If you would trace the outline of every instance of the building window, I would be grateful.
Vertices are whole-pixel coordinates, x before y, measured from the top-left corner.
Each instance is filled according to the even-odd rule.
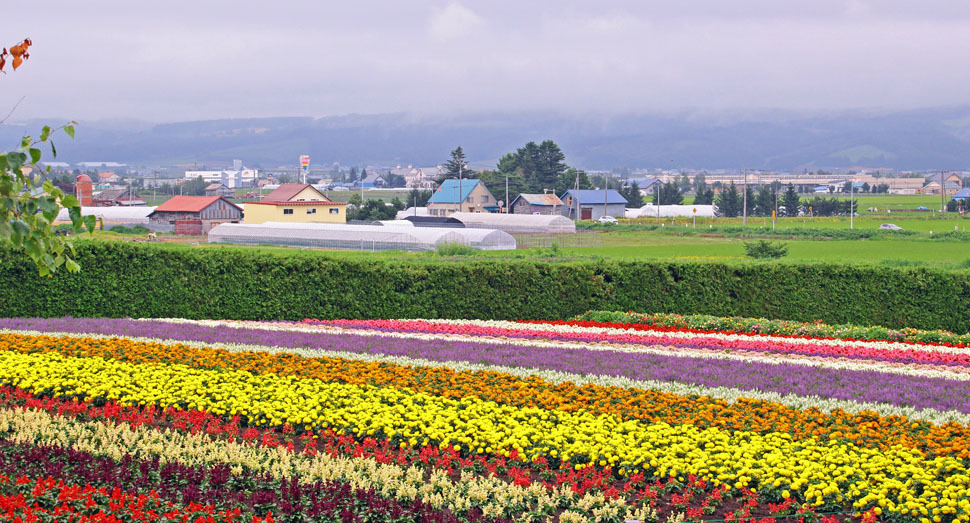
[[[339,209],[337,208],[332,208],[329,210],[330,214],[339,214]]]
[[[313,208],[309,209],[307,209],[306,214],[316,214],[317,209]]]
[[[284,209],[283,212],[284,215],[290,215],[294,214],[294,210],[291,208],[287,209]]]
[[[481,195],[480,198],[480,203],[487,203],[489,200],[488,195]]]

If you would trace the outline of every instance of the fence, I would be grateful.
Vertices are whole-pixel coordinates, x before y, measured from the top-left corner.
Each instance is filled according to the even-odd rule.
[[[541,234],[512,234],[516,241],[516,249],[544,248],[550,248],[554,245],[564,248],[602,247],[604,244],[604,237],[602,233],[590,231],[584,231],[571,234],[553,234],[549,233]]]

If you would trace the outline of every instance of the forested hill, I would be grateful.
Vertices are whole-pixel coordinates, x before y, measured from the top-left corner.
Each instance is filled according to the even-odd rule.
[[[763,111],[758,113],[713,113],[689,112],[619,116],[569,116],[547,113],[523,114],[482,114],[450,118],[425,118],[401,114],[314,118],[304,117],[235,119],[157,124],[134,122],[81,122],[74,142],[62,137],[57,143],[61,161],[116,161],[136,165],[160,165],[182,163],[223,163],[239,157],[249,166],[272,167],[296,163],[300,154],[310,154],[316,165],[389,165],[399,164],[432,165],[445,161],[450,150],[461,144],[473,165],[492,167],[498,158],[529,141],[554,140],[564,150],[568,164],[589,169],[608,169],[616,167],[753,168],[798,170],[831,167],[890,167],[898,169],[970,169],[970,106],[902,111],[856,111],[805,113]],[[41,125],[61,123],[59,118],[0,126],[0,145],[12,150],[23,133],[37,133]]]

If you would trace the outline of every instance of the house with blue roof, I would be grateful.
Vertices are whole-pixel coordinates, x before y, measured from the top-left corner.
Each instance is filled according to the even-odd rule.
[[[387,186],[387,181],[381,174],[369,174],[362,180],[355,181],[353,185],[356,188],[381,188]]]
[[[428,203],[429,215],[434,216],[449,216],[456,212],[499,212],[499,207],[497,201],[481,180],[475,179],[447,179],[437,188]]]
[[[603,216],[621,217],[625,216],[625,207],[628,202],[617,190],[568,190],[559,198],[563,201],[562,215],[574,220],[596,220]]]

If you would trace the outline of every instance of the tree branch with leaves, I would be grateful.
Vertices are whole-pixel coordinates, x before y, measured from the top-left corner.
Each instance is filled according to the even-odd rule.
[[[49,166],[44,168],[40,165],[43,154],[40,146],[49,144],[53,158],[58,154],[51,135],[61,131],[74,139],[76,121],[54,129],[48,126],[43,127],[38,138],[25,136],[16,150],[0,154],[0,241],[10,242],[14,247],[23,250],[34,262],[41,276],[49,276],[64,267],[70,272],[77,272],[80,268],[74,258],[75,253],[71,238],[56,235],[53,224],[62,208],[67,208],[74,232],[80,232],[84,227],[93,232],[95,225],[94,216],[82,217],[80,205],[74,195],[66,194],[54,185]],[[0,52],[0,72],[4,72],[8,57],[13,57],[11,65],[15,71],[29,56],[27,49],[32,44],[28,38],[24,41]]]

